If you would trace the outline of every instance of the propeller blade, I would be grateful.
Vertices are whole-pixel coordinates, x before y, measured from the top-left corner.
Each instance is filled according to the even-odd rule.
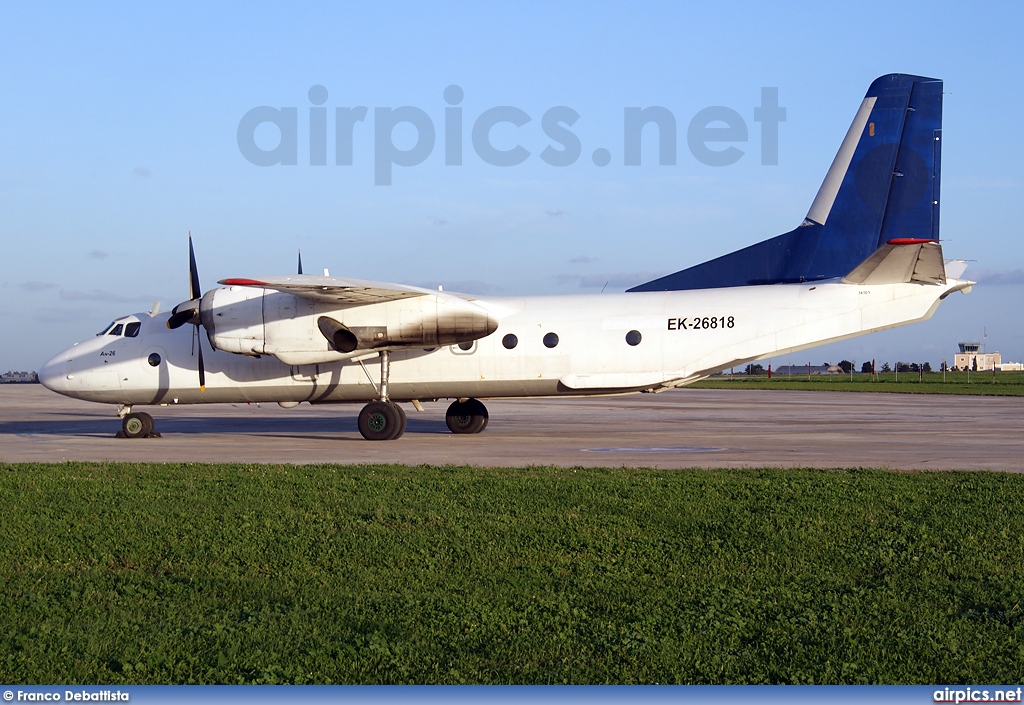
[[[203,357],[201,335],[198,340],[198,373],[201,392],[205,391],[205,384],[206,380],[205,375],[205,369]],[[195,332],[198,334],[198,327]]]
[[[297,274],[302,275],[303,273],[302,266],[301,253],[301,249],[299,249],[298,254],[298,261]]]
[[[202,340],[199,336],[201,298],[202,294],[191,235],[190,231],[188,235],[189,245],[189,275],[190,299],[181,303],[174,307],[166,323],[168,329],[176,329],[187,323],[195,325],[192,332],[193,353],[197,353],[197,368],[201,393],[205,390],[205,365],[203,357]]]
[[[166,324],[169,329],[175,329],[189,322],[197,323],[199,311],[199,300],[192,300],[179,304],[174,308]]]
[[[188,238],[189,242],[190,276],[190,299],[194,300],[198,298],[202,295],[195,256],[190,231]]]
[[[181,312],[177,313],[172,313],[167,322],[166,323],[167,328],[172,329],[176,329],[188,322],[192,317],[191,312]]]

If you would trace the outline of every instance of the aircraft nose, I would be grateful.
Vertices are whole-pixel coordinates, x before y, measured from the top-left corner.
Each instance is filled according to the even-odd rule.
[[[67,354],[61,353],[47,361],[38,372],[38,377],[41,384],[52,391],[62,393],[67,392]]]

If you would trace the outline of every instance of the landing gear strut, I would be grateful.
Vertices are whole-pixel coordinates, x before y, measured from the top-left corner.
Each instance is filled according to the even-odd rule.
[[[402,436],[406,429],[407,419],[404,410],[397,404],[391,401],[388,396],[388,386],[390,371],[390,351],[380,351],[381,365],[381,381],[379,389],[379,400],[368,403],[360,412],[358,418],[358,427],[361,434],[366,440],[394,440]]]

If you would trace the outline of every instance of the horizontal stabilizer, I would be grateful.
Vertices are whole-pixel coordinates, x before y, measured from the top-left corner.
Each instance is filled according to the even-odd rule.
[[[894,239],[883,245],[843,278],[843,283],[852,284],[875,285],[907,283],[932,284],[946,284],[946,273],[940,243],[929,240],[907,239]]]
[[[959,279],[968,266],[968,261],[964,260],[946,260],[944,264],[947,279]]]

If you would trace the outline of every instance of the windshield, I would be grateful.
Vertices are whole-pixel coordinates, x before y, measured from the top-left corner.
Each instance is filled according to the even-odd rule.
[[[113,327],[114,323],[113,321],[106,326],[98,333],[95,335],[100,336],[101,336],[105,334]]]

